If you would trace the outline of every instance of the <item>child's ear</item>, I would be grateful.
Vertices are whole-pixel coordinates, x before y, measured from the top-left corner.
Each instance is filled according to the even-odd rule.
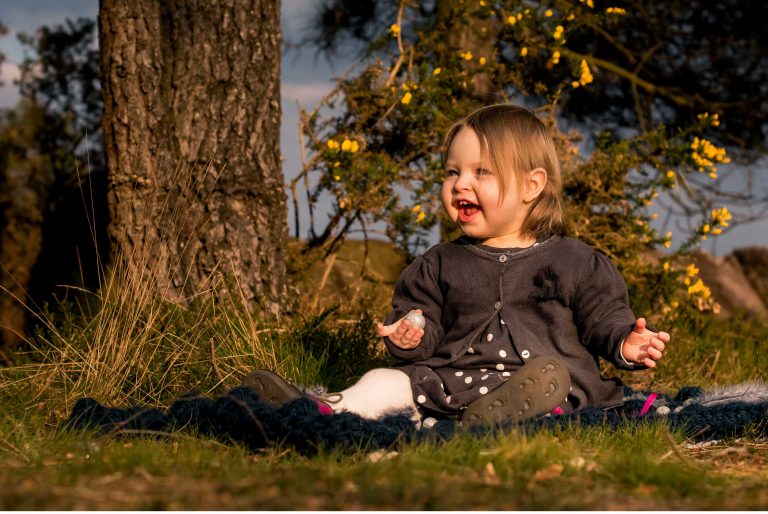
[[[528,172],[525,177],[522,190],[522,199],[525,203],[529,203],[535,200],[542,192],[547,183],[548,177],[545,169],[539,167]]]

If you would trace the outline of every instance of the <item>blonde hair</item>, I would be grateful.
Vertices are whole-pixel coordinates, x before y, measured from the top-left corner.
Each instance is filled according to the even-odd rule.
[[[502,195],[508,179],[517,179],[518,185],[522,183],[523,174],[537,168],[543,168],[547,173],[547,182],[540,195],[533,201],[521,228],[522,233],[540,237],[546,237],[553,234],[563,235],[565,231],[562,202],[562,183],[559,161],[554,143],[546,126],[527,108],[510,104],[498,104],[484,107],[475,111],[457,122],[450,128],[445,138],[442,158],[444,166],[451,143],[462,128],[472,128],[483,146],[491,164],[498,174]]]

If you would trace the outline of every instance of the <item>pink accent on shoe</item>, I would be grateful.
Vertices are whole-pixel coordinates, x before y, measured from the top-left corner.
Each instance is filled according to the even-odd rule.
[[[329,405],[320,399],[318,398],[313,398],[313,399],[317,405],[319,412],[324,415],[330,415],[334,413],[334,412]]]
[[[658,393],[651,393],[645,402],[639,414],[639,416],[643,416],[647,413],[657,397],[658,397]]]
[[[553,415],[560,415],[564,414],[564,411],[560,406],[556,407],[551,411]]]

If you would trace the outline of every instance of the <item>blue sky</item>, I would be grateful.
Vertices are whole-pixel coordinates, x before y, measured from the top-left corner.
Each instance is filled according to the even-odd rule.
[[[284,159],[283,166],[286,182],[296,176],[301,167],[298,127],[297,101],[304,107],[311,110],[324,95],[333,88],[333,77],[342,75],[352,63],[350,58],[336,57],[331,64],[311,48],[306,48],[299,51],[292,50],[283,57],[281,92],[283,115],[281,130],[281,148]],[[0,90],[0,107],[11,107],[18,99],[17,90],[12,84],[14,78],[18,77],[17,63],[24,57],[15,36],[16,31],[33,32],[38,26],[64,23],[66,18],[76,18],[80,16],[95,18],[98,12],[98,0],[0,0],[0,18],[10,31],[6,37],[0,38],[0,51],[7,55],[0,71],[0,80],[6,83]],[[720,256],[729,253],[732,248],[759,245],[768,245],[768,219],[740,227],[704,244],[706,249]],[[282,0],[282,15],[281,22],[284,41],[297,41],[314,8],[314,0]],[[308,226],[308,214],[305,208],[300,208],[302,231]],[[289,201],[290,232],[293,236],[293,207]]]

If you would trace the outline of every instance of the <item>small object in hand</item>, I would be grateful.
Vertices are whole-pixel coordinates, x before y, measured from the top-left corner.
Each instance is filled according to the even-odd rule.
[[[405,318],[411,325],[422,329],[425,327],[426,323],[424,316],[416,312],[410,312]]]

